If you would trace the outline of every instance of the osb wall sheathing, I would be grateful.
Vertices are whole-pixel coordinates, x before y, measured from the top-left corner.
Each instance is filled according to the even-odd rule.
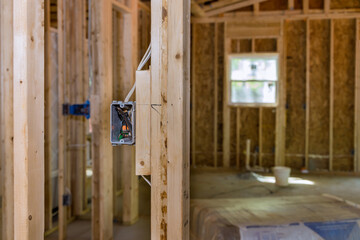
[[[330,3],[331,9],[347,9],[356,8],[360,8],[360,1],[358,0],[331,0],[331,5]]]
[[[309,154],[328,156],[329,154],[329,127],[330,105],[330,36],[330,20],[312,20],[310,24],[310,100],[309,113],[310,111],[309,120]],[[311,170],[320,169],[328,169],[329,158],[313,158],[309,157],[309,167]]]
[[[334,75],[334,155],[334,170],[352,170],[353,154],[354,150],[354,102],[355,70],[355,20],[350,19],[348,20],[334,20],[334,64],[335,68]],[[344,157],[335,157],[337,155],[344,155]]]
[[[195,132],[195,142],[196,166],[213,166],[214,160],[214,113],[214,59],[214,24],[210,23],[208,24],[199,24],[193,25],[195,33],[196,48],[192,50],[195,51],[195,59],[193,59],[193,64],[195,64],[195,80],[196,78],[195,87],[195,102],[192,102],[196,109],[195,115],[193,119],[195,122],[195,129],[191,130]]]
[[[287,90],[286,95],[287,103],[286,120],[287,118],[286,127],[286,153],[297,154],[305,154],[305,114],[306,92],[306,21],[288,21],[286,25],[287,48],[286,85]],[[290,156],[286,158],[286,165],[295,168],[302,168],[304,161],[304,157],[299,157]]]

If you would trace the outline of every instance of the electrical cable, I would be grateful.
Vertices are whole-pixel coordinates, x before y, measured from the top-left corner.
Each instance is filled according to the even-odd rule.
[[[140,71],[148,61],[151,56],[151,43],[150,43],[148,48],[141,61],[140,62],[139,67],[138,65],[137,71]],[[128,102],[131,97],[133,94],[135,90],[136,86],[136,80],[135,82],[125,99],[124,102]]]
[[[146,176],[141,175],[141,176],[149,185],[151,188],[151,182],[146,178],[144,177]]]

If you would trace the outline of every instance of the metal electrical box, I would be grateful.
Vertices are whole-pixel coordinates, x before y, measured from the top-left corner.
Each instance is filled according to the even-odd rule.
[[[110,112],[111,116],[110,121],[111,126],[110,135],[110,141],[113,146],[124,145],[135,145],[135,114],[136,102],[129,102],[113,101]]]

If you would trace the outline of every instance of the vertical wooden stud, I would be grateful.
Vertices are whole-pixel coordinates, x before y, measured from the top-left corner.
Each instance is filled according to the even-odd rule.
[[[285,144],[286,122],[286,63],[286,38],[285,34],[286,30],[286,22],[282,19],[281,26],[281,36],[278,38],[277,43],[279,55],[280,70],[279,79],[278,102],[278,106],[276,110],[276,129],[275,150],[275,165],[280,166],[285,164]]]
[[[197,24],[193,22],[192,27],[192,40],[193,38],[192,45],[192,90],[191,88],[192,93],[191,114],[191,120],[192,118],[191,125],[191,135],[192,153],[191,157],[192,161],[192,166],[196,168],[196,130],[195,132],[196,124],[196,117],[195,119],[196,111],[196,59],[196,37],[196,32]]]
[[[230,130],[231,132],[230,125],[230,115],[229,98],[230,100],[229,91],[229,85],[230,83],[228,77],[229,72],[228,67],[228,55],[231,51],[231,39],[227,38],[226,29],[227,27],[225,22],[225,26],[224,55],[224,88],[223,93],[224,91],[223,104],[223,158],[223,166],[226,168],[230,167]]]
[[[354,167],[354,171],[359,172],[360,172],[360,125],[359,120],[360,122],[360,19],[356,19],[356,52],[355,73],[355,150]]]
[[[306,21],[306,109],[305,138],[305,168],[308,169],[309,167],[309,132],[310,112],[310,21],[308,18]]]
[[[215,29],[214,46],[214,96],[214,167],[216,168],[218,165],[218,158],[217,154],[218,150],[218,24],[216,21],[214,24]]]
[[[241,113],[241,108],[239,107],[235,110],[237,110],[236,119],[236,127],[237,125],[236,134],[236,168],[239,169],[240,167],[240,154],[241,156],[240,147],[240,139],[241,123],[240,119]]]
[[[44,239],[44,199],[38,196],[44,196],[44,24],[44,2],[41,0],[14,0],[13,22],[14,26],[13,30],[14,42],[13,49],[14,53],[13,57],[14,77],[13,82],[14,104],[14,148],[14,240],[21,240]]]
[[[1,91],[0,110],[2,114],[0,119],[1,137],[1,156],[2,186],[2,239],[14,239],[14,178],[13,180],[14,165],[13,142],[14,138],[13,97],[13,48],[14,44],[13,33],[13,1],[1,0],[0,14],[1,32],[2,32],[1,37],[0,49],[1,57],[1,83],[0,87]]]
[[[330,102],[329,131],[329,171],[333,171],[333,150],[334,122],[334,71],[334,21],[330,20],[331,29],[330,32]]]
[[[112,0],[100,0],[98,1],[92,1],[91,10],[92,20],[91,22],[92,34],[91,38],[92,42],[92,63],[93,77],[91,89],[91,111],[92,117],[91,121],[92,129],[92,152],[93,166],[92,189],[92,239],[97,240],[105,240],[113,238],[113,148],[109,142],[110,110],[110,105],[112,101],[112,78],[113,73],[112,68]]]
[[[288,0],[288,9],[290,10],[294,10],[294,0]]]

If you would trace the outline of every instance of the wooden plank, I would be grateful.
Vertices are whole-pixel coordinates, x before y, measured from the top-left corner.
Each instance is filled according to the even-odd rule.
[[[251,152],[251,141],[252,140],[248,139],[246,141],[246,168],[248,171],[251,167],[250,168]]]
[[[305,14],[309,12],[309,1],[311,0],[304,0],[303,3],[303,11]]]
[[[51,88],[52,84],[51,65],[51,36],[50,25],[51,19],[50,4],[50,0],[46,0],[45,3],[45,231],[52,229],[52,202],[53,198],[52,189],[52,181],[51,170],[52,172],[51,157],[51,135],[52,131],[50,130],[51,122],[51,112],[52,108],[50,98],[51,100]]]
[[[253,6],[254,16],[258,16],[260,11],[260,3],[255,3]]]
[[[168,1],[168,65],[167,94],[167,118],[168,164],[168,228],[168,239],[181,239],[186,240],[190,238],[190,172],[189,164],[190,152],[190,52],[190,17],[190,1]]]
[[[262,166],[263,162],[263,131],[262,132],[263,124],[263,109],[261,106],[259,109],[259,166]]]
[[[139,8],[142,8],[140,9],[147,11],[145,12],[151,13],[151,10],[149,6],[145,3],[141,1],[138,1]]]
[[[150,148],[151,150],[150,122],[150,108],[151,110],[150,101],[150,95],[151,75],[150,71],[137,71],[136,74],[136,175],[151,175]]]
[[[288,9],[290,10],[294,10],[294,0],[288,0]]]
[[[191,12],[194,16],[199,17],[204,17],[205,15],[205,13],[201,6],[194,0],[191,0]]]
[[[90,9],[92,17],[91,25],[92,31],[91,39],[92,41],[92,63],[93,77],[90,97],[92,118],[91,123],[92,131],[92,158],[93,162],[92,191],[92,240],[113,239],[113,158],[113,149],[109,141],[110,111],[109,107],[112,101],[112,78],[113,74],[112,65],[112,0],[103,0],[101,1],[93,1]]]
[[[219,110],[218,101],[218,51],[218,27],[219,29],[218,23],[215,23],[214,50],[214,101],[214,168],[218,167],[218,158],[217,154],[218,150],[218,108]],[[194,45],[194,40],[193,43]]]
[[[138,219],[139,212],[138,195],[139,194],[138,179],[135,173],[135,146],[125,147],[122,149],[121,168],[123,169],[122,173],[123,195],[123,212],[122,219],[125,224],[134,224]],[[126,82],[125,84],[129,85],[129,90],[135,82],[135,73],[138,62],[138,42],[137,38],[138,32],[138,1],[134,0],[130,2],[131,14],[127,14],[123,15],[123,56],[126,61],[124,61],[123,77]]]
[[[360,19],[356,19],[356,53],[355,74],[355,148],[354,171],[356,172],[360,172],[360,123],[359,125],[360,118],[360,103],[359,105],[360,99]]]
[[[228,59],[228,54],[230,53],[231,49],[231,39],[227,37],[227,24],[225,24],[225,30],[224,51],[224,67],[225,65],[224,72],[224,88],[223,93],[224,91],[223,104],[223,166],[226,167],[230,167],[230,130],[231,132],[230,125],[230,108],[228,104],[230,99],[229,92],[229,83],[230,85],[228,74],[229,74],[228,67],[229,62]]]
[[[207,11],[206,12],[206,16],[208,17],[225,13],[226,12],[235,10],[241,8],[249,6],[266,1],[267,0],[241,0],[237,2],[220,8]]]
[[[280,71],[278,98],[278,106],[276,110],[276,125],[275,148],[275,166],[281,166],[285,165],[285,145],[286,123],[286,57],[287,59],[286,50],[286,38],[285,34],[286,30],[286,22],[282,20],[281,25],[281,35],[278,39],[277,43],[279,55]]]
[[[195,118],[196,112],[196,81],[197,83],[196,76],[196,45],[196,29],[198,25],[196,24],[192,24],[192,40],[193,38],[192,45],[192,85],[191,90],[192,94],[191,96],[192,100],[191,105],[191,149],[192,152],[191,157],[191,163],[192,167],[196,167],[196,130],[195,132],[196,124],[196,116]]]
[[[64,103],[65,89],[64,87],[65,83],[65,72],[64,74],[65,66],[64,52],[65,42],[65,23],[64,19],[65,9],[65,1],[58,1],[57,6],[58,46],[58,204],[58,213],[58,228],[59,240],[63,240],[66,239],[66,226],[67,216],[66,207],[63,206],[63,196],[65,192],[65,160],[66,156],[65,151],[66,151],[65,146],[66,131],[65,129],[66,123],[66,119],[62,113],[62,104]]]
[[[263,37],[276,36],[280,36],[281,32],[281,26],[280,21],[275,20],[277,21],[257,21],[251,22],[249,21],[245,21],[240,24],[236,22],[228,22],[227,25],[226,33],[228,38],[236,38],[241,36],[243,38],[254,38]]]
[[[14,40],[13,51],[14,77],[13,81],[14,93],[14,110],[14,127],[14,149],[14,240],[44,239],[44,199],[38,196],[44,196],[44,24],[44,6],[42,0],[36,0],[32,1],[24,0],[14,0],[13,22],[14,26],[13,32]]]
[[[334,122],[334,21],[330,20],[331,27],[330,34],[330,106],[329,127],[329,171],[333,171],[333,150]]]
[[[305,140],[305,168],[308,169],[309,165],[309,131],[310,111],[310,21],[308,18],[306,21],[306,113]]]
[[[236,168],[239,169],[240,167],[240,154],[241,156],[240,147],[240,139],[241,123],[240,119],[241,115],[241,108],[237,108],[236,117],[236,127],[237,125],[236,134]]]
[[[329,13],[330,11],[331,5],[330,7],[331,3],[330,0],[324,0],[324,11],[325,13]]]
[[[131,8],[130,8],[125,4],[121,2],[120,2],[117,0],[112,0],[113,8],[117,11],[122,12],[120,13],[126,14],[131,13]]]
[[[2,221],[2,239],[14,239],[14,181],[13,176],[14,168],[13,139],[14,135],[13,100],[13,48],[14,44],[13,33],[13,1],[1,0],[0,15],[1,32],[6,33],[7,34],[1,34],[0,55],[1,53],[1,78],[0,89],[1,93],[0,108],[1,116],[0,120],[1,136],[0,157],[1,161],[2,181],[2,209],[1,213]]]
[[[157,114],[154,109],[151,114],[152,128],[153,135],[159,136],[152,146],[151,159],[156,159],[151,164],[152,179],[151,198],[151,239],[189,239],[189,179],[190,107],[190,33],[190,19],[185,16],[190,16],[190,1],[171,1],[166,3],[162,1],[151,1],[152,7],[152,56],[151,60],[152,70],[152,89],[151,96],[152,104],[161,105]],[[164,11],[168,14],[163,15]]]

